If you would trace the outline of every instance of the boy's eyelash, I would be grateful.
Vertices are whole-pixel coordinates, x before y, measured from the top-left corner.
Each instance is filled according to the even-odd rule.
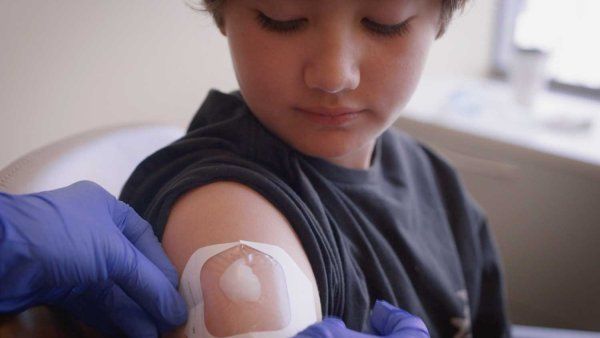
[[[256,17],[259,24],[265,29],[285,33],[290,33],[300,28],[300,26],[303,20],[299,19],[290,21],[278,21],[270,18],[263,13],[259,11]]]
[[[299,29],[304,20],[305,19],[300,19],[288,21],[279,21],[272,19],[261,12],[258,12],[256,18],[259,24],[264,28],[268,30],[284,33],[292,33]],[[382,25],[365,18],[362,20],[369,30],[375,34],[386,37],[401,36],[410,32],[409,23],[410,19],[395,25]]]
[[[409,22],[412,20],[408,19],[401,23],[394,25],[382,25],[365,18],[362,20],[369,29],[375,33],[386,37],[401,36],[410,33],[410,29]]]

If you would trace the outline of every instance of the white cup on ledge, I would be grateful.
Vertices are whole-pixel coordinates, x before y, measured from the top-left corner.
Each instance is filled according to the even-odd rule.
[[[528,49],[516,48],[514,51],[512,61],[509,72],[509,77],[515,101],[520,105],[527,110],[532,110],[535,104],[536,98],[547,86],[548,82],[548,78],[547,65],[549,57],[549,53],[539,49]]]

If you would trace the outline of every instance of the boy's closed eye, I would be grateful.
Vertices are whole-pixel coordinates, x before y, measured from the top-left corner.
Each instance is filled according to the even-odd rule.
[[[399,23],[390,25],[388,24],[382,24],[368,18],[364,18],[360,21],[366,28],[376,34],[387,37],[401,36],[410,32],[410,22],[414,17],[413,15],[407,19]],[[284,33],[289,33],[297,31],[303,28],[307,23],[308,19],[298,19],[282,21],[274,19],[259,11],[256,17],[257,21],[262,27],[268,30]]]

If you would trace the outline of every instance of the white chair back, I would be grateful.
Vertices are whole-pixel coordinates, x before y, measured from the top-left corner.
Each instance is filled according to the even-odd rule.
[[[66,138],[33,151],[23,156],[0,171],[0,191],[16,194],[21,194],[55,189],[69,185],[80,180],[89,180],[97,183],[117,197],[125,182],[138,164],[149,155],[180,137],[184,134],[184,128],[175,126],[148,124],[111,127],[92,130]]]

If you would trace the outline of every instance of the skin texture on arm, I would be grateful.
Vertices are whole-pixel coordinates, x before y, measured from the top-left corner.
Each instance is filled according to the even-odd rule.
[[[288,254],[313,285],[314,303],[318,321],[321,319],[321,309],[318,294],[318,290],[312,269],[302,246],[292,227],[283,214],[261,195],[248,187],[234,182],[217,182],[193,190],[179,198],[172,209],[164,232],[162,244],[168,256],[175,266],[180,276],[183,272],[186,264],[194,252],[200,248],[218,244],[236,242],[240,240],[262,243],[278,246]],[[180,328],[169,337],[183,337],[184,330]]]

